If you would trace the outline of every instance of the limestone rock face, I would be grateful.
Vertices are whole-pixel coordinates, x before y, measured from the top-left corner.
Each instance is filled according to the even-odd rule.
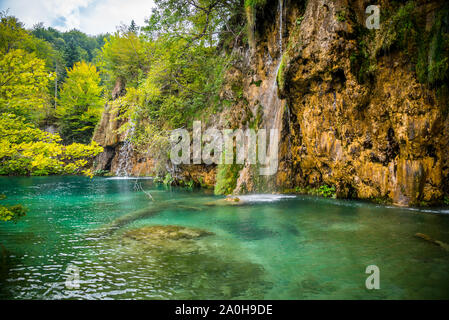
[[[261,37],[258,41],[253,67],[256,72],[255,78],[266,80],[268,72],[265,56],[277,57],[282,52],[282,62],[277,75],[279,95],[285,102],[286,106],[283,117],[279,156],[280,162],[277,178],[278,187],[336,185],[337,196],[389,200],[397,205],[415,205],[424,202],[432,203],[441,199],[448,184],[448,116],[443,111],[446,106],[440,105],[434,91],[418,81],[409,61],[400,51],[377,57],[375,68],[371,81],[360,83],[351,68],[351,56],[357,48],[355,30],[364,24],[366,1],[342,1],[319,0],[309,1],[303,9],[290,0],[284,14],[287,27],[283,34],[284,52],[269,43],[277,44],[279,18],[265,14],[266,19],[259,23],[258,33]],[[260,93],[247,89],[250,104],[255,105]],[[428,21],[433,16],[438,5],[426,6]],[[339,18],[340,13],[349,8],[354,11],[353,17]]]
[[[216,182],[216,165],[183,165],[180,169],[179,177],[184,181],[193,181],[197,185],[210,188],[214,186]]]
[[[291,150],[292,163],[290,167],[293,173],[300,174],[306,183],[315,184],[323,183],[336,185],[340,196],[348,196],[349,191],[359,198],[389,198],[396,205],[411,205],[424,201],[432,202],[442,197],[443,181],[448,174],[441,169],[447,161],[447,117],[443,113],[443,106],[438,105],[435,93],[418,83],[407,59],[400,53],[378,58],[373,82],[360,85],[351,70],[351,54],[355,51],[353,36],[355,24],[364,22],[348,20],[338,21],[338,12],[349,6],[356,8],[356,17],[363,17],[364,1],[308,1],[299,32],[289,40],[294,43],[284,55],[283,83],[280,92],[286,100],[301,131],[292,133],[298,142]]]

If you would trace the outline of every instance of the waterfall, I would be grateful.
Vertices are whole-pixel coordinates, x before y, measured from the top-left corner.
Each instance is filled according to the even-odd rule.
[[[267,95],[265,101],[265,112],[267,123],[271,123],[273,128],[280,129],[278,119],[279,121],[279,110],[282,106],[282,101],[278,96],[278,92],[277,75],[279,71],[281,63],[281,59],[280,58],[275,69],[272,77],[270,86],[268,89]]]
[[[282,101],[278,96],[278,91],[277,76],[281,65],[283,52],[283,47],[282,43],[283,37],[283,12],[284,0],[279,0],[279,56],[277,64],[272,75],[270,79],[270,85],[265,96],[263,100],[265,108],[266,123],[272,124],[272,128],[281,130],[282,120],[282,109],[283,105]]]
[[[282,42],[283,36],[283,1],[285,0],[279,0],[279,45],[281,58],[282,58],[283,48]]]
[[[133,136],[135,129],[135,125],[132,121],[130,122],[131,126],[127,131],[125,139],[123,144],[120,148],[118,157],[119,157],[118,166],[115,172],[116,176],[126,177],[130,174],[132,167],[132,162],[133,146],[131,141],[131,137]]]
[[[284,0],[279,0],[279,56],[277,64],[272,73],[267,91],[263,100],[264,104],[265,123],[266,129],[276,129],[278,132],[278,140],[276,143],[280,144],[282,127],[282,121],[284,102],[278,97],[278,89],[277,76],[282,62],[283,48],[282,39],[283,41],[283,12]],[[270,192],[276,190],[276,173],[275,175],[266,177],[266,187],[268,187]],[[275,156],[279,156],[272,153],[277,149],[270,145],[268,148],[269,155],[268,153],[269,162]]]
[[[270,129],[274,129],[278,131],[278,140],[275,142],[280,146],[283,121],[284,101],[279,98],[278,91],[277,75],[281,66],[283,51],[283,22],[284,0],[279,0],[279,7],[278,5],[279,15],[278,20],[279,26],[278,30],[279,34],[279,38],[275,39],[279,47],[279,54],[277,61],[271,57],[268,51],[267,56],[268,60],[266,65],[270,70],[270,74],[268,78],[262,85],[259,92],[259,99],[260,103],[263,107],[263,126],[267,131],[267,141],[270,136]],[[258,177],[256,181],[253,181],[255,187],[254,192],[272,192],[277,190],[276,180],[277,174],[269,175],[259,175],[259,169],[256,169],[255,176],[251,173],[250,165],[247,163],[240,173],[234,193],[239,193],[243,186],[256,176]],[[276,149],[267,143],[267,163],[270,163],[274,156],[280,155],[274,153]],[[275,66],[268,63],[271,59],[277,62]]]

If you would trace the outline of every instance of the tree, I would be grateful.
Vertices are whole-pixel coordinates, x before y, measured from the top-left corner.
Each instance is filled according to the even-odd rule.
[[[36,57],[34,53],[28,53],[21,49],[11,50],[0,58],[0,113],[5,112],[12,113],[26,117],[28,120],[37,121],[39,117],[39,112],[49,103],[49,96],[47,86],[49,81],[53,79],[53,75],[46,70],[44,61]]]
[[[71,37],[64,48],[64,60],[65,58],[67,68],[69,68],[73,67],[75,63],[80,61],[82,60],[81,55],[82,54],[80,48],[76,45],[75,40]]]
[[[12,16],[8,16],[7,12],[3,11],[0,14],[0,54],[7,54],[12,50],[22,48],[22,43],[30,37],[28,33],[24,28],[22,23],[18,21],[18,19]]]
[[[129,87],[135,87],[143,77],[148,67],[149,62],[145,52],[144,43],[135,33],[128,31],[124,32],[117,32],[107,40],[97,61],[100,69],[109,87],[112,87],[117,79],[121,79]]]
[[[227,34],[237,39],[242,28],[242,16],[243,0],[155,0],[156,6],[147,22],[147,26],[141,28],[154,39],[163,34],[184,38],[190,42],[207,41],[209,45],[215,45],[219,38],[225,34]]]
[[[132,20],[130,25],[128,29],[128,31],[134,33],[134,34],[138,34],[139,30],[139,28],[136,24],[134,20]]]
[[[67,78],[60,92],[60,102],[57,110],[57,114],[61,135],[66,143],[76,142],[89,143],[91,139],[96,125],[99,121],[104,104],[104,100],[102,96],[103,89],[100,85],[100,77],[94,65],[83,62],[77,62],[73,67],[67,71]]]
[[[37,37],[25,30],[23,24],[17,20],[17,17],[9,16],[4,12],[0,14],[1,19],[0,22],[0,52],[6,54],[13,50],[21,49],[29,53],[35,53],[37,57],[45,61],[48,70],[54,71],[56,63],[61,63],[61,55],[44,37]],[[37,34],[42,36],[43,29],[42,24],[39,24],[34,27]]]

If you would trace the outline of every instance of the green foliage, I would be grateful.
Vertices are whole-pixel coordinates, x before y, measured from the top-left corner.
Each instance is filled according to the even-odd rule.
[[[378,45],[380,50],[385,51],[391,50],[395,47],[411,51],[413,51],[412,47],[416,45],[416,41],[418,33],[418,24],[415,11],[416,5],[414,1],[409,1],[405,4],[398,7],[400,8],[394,8],[390,9],[390,13],[386,14],[390,16],[383,23],[384,26],[381,30],[381,37]]]
[[[28,53],[21,49],[14,49],[1,56],[0,61],[0,112],[14,113],[26,117],[31,120],[37,120],[39,116],[39,111],[42,111],[48,103],[49,97],[47,89],[48,82],[52,79],[52,75],[47,72],[45,68],[45,62],[37,57],[32,53]]]
[[[386,27],[382,28],[377,39],[379,40],[375,50],[376,54],[388,52],[395,49],[402,50],[405,55],[408,56],[414,67],[419,81],[435,88],[443,86],[447,86],[449,65],[449,6],[446,2],[437,12],[430,30],[425,29],[427,22],[425,17],[422,12],[418,9],[415,1],[410,1],[396,8],[390,9],[390,13],[384,24]]]
[[[219,95],[226,69],[230,62],[230,57],[221,53],[224,43],[230,39],[239,39],[243,26],[241,20],[243,9],[239,0],[206,0],[202,1],[156,0],[156,5],[146,25],[140,28],[140,33],[128,28],[123,28],[107,40],[96,60],[102,77],[109,88],[123,89],[119,98],[111,102],[113,113],[125,123],[117,132],[126,132],[133,125],[132,143],[140,155],[150,155],[162,162],[168,158],[169,142],[168,138],[170,130],[183,127],[191,128],[193,120],[206,120],[218,110],[222,109],[227,102],[222,100]],[[164,176],[166,168],[161,166],[157,171],[157,175]]]
[[[266,4],[266,0],[245,0],[245,7],[251,7],[255,8],[262,7]]]
[[[214,192],[217,195],[224,195],[222,194],[228,195],[232,193],[236,187],[238,176],[239,178],[239,173],[242,168],[242,165],[236,164],[220,164],[217,169],[216,182]]]
[[[163,182],[163,184],[167,186],[171,186],[174,182],[175,181],[171,174],[169,173],[168,172],[165,176],[165,177],[162,182]]]
[[[323,185],[319,187],[317,191],[318,195],[328,198],[335,198],[336,194],[335,195],[336,190],[334,186]]]
[[[186,187],[191,190],[194,188],[195,184],[194,180],[190,179],[192,180],[190,180],[187,182],[185,184]]]
[[[31,34],[36,38],[44,41],[49,44],[55,49],[59,56],[59,67],[62,72],[67,68],[72,68],[75,63],[82,61],[92,62],[98,54],[100,48],[104,45],[105,41],[109,36],[108,34],[102,34],[94,36],[90,36],[77,30],[73,30],[65,32],[61,32],[51,27],[44,28],[44,24],[40,23],[35,25],[31,31]]]
[[[416,64],[416,71],[419,81],[425,83],[432,85],[447,85],[448,80],[449,58],[449,7],[447,4],[444,9],[439,11],[436,17],[433,25],[429,33],[425,33],[420,40],[418,52],[418,60]]]
[[[6,54],[12,50],[19,49],[23,49],[23,43],[30,37],[28,33],[24,28],[23,24],[16,18],[12,16],[8,16],[6,12],[0,12],[0,54]]]
[[[80,32],[75,30],[62,34],[53,29],[45,29],[39,24],[31,33],[24,29],[23,24],[5,12],[0,12],[0,167],[0,174],[38,175],[83,173],[92,175],[86,168],[91,158],[103,150],[96,144],[85,145],[81,144],[62,145],[60,136],[51,134],[39,129],[35,126],[50,121],[53,113],[54,82],[54,70],[58,71],[58,77],[63,68],[67,52],[73,55],[73,61],[77,60],[76,53],[82,58],[91,59],[90,53],[76,45],[84,41],[88,42],[92,39]],[[70,73],[70,77],[61,92],[61,105],[58,109],[62,131],[66,142],[79,141],[88,143],[101,114],[103,103],[101,96],[100,78],[94,67],[80,62]],[[92,50],[101,43],[95,42],[91,47]],[[75,46],[68,49],[67,43]],[[8,213],[2,209],[4,214]]]
[[[449,205],[449,196],[445,196],[443,200],[444,205]]]
[[[335,186],[334,186],[323,185],[318,188],[313,187],[309,186],[304,187],[296,186],[295,189],[288,189],[284,190],[284,193],[295,193],[312,195],[325,197],[328,198],[336,198],[336,191]]]
[[[346,15],[347,15],[345,10],[339,10],[341,11],[337,11],[336,15],[337,21],[342,22],[346,21]]]
[[[63,69],[62,54],[55,49],[51,44],[44,40],[35,37],[24,28],[23,24],[14,17],[7,15],[7,12],[0,12],[1,19],[0,24],[0,50],[1,56],[5,55],[10,57],[13,56],[18,59],[32,60],[25,55],[33,55],[34,58],[38,58],[39,64],[44,66],[43,70],[49,75],[55,71],[59,71]],[[50,104],[54,106],[53,93],[53,82],[54,76],[45,83],[35,83],[39,90],[27,90],[29,94],[33,93],[41,96],[46,108],[40,108],[38,103],[32,115],[27,111],[21,113],[26,116],[34,116],[34,121],[37,122],[41,120],[51,113]],[[19,61],[20,66],[14,66],[14,69],[4,69],[0,71],[3,74],[15,74],[16,77],[25,76],[36,79],[38,75],[25,69],[27,61]],[[23,100],[33,105],[35,102],[26,98]],[[14,112],[18,113],[20,106]],[[33,71],[34,67],[30,71]]]
[[[11,221],[15,223],[22,217],[26,215],[27,209],[21,205],[19,203],[18,205],[6,206],[0,205],[0,221],[7,222],[7,221]],[[2,200],[6,198],[6,196],[1,194],[0,195],[0,200]]]
[[[255,87],[260,87],[262,83],[262,80],[258,80],[251,83],[255,85],[257,86]]]
[[[112,88],[115,84],[116,80],[119,79],[129,87],[136,87],[142,79],[149,65],[148,52],[145,51],[144,43],[135,32],[129,31],[123,33],[117,32],[107,40],[96,60],[96,62],[109,88]]]
[[[205,41],[193,45],[183,37],[178,37],[173,34],[161,36],[154,41],[145,30],[146,37],[126,34],[116,34],[105,47],[101,56],[102,60],[102,72],[108,73],[108,79],[119,79],[126,83],[126,95],[115,100],[112,104],[114,110],[121,120],[128,121],[128,125],[123,125],[118,131],[123,132],[128,130],[131,122],[135,124],[134,134],[132,138],[133,145],[144,153],[151,149],[151,158],[166,159],[167,155],[169,130],[184,127],[190,128],[193,120],[205,119],[217,109],[222,107],[218,92],[221,87],[228,58],[218,54],[216,47],[209,47]],[[141,53],[142,61],[130,58],[128,54],[135,55],[134,48]],[[130,46],[130,39],[135,43]]]
[[[107,176],[111,173],[110,172],[106,170],[95,170],[93,173],[94,176],[101,176],[99,177]]]
[[[102,97],[102,93],[103,89],[100,85],[100,77],[94,65],[83,62],[78,62],[67,72],[68,76],[64,84],[60,93],[61,98],[59,107],[56,111],[60,128],[61,135],[65,143],[79,142],[84,143],[89,143],[91,139],[96,125],[100,119],[105,101]]]
[[[228,33],[235,36],[237,31],[232,28],[241,24],[236,17],[240,17],[241,9],[241,0],[211,0],[191,1],[169,0],[156,0],[154,9],[151,16],[147,21],[147,25],[141,29],[146,35],[155,40],[163,35],[172,38],[182,38],[192,45],[201,44],[209,47],[217,45],[219,38],[217,35],[221,36]]]
[[[104,149],[94,142],[89,145],[77,144],[77,143],[65,146],[61,144],[61,138],[56,134],[52,134],[41,130],[29,123],[25,122],[24,118],[11,114],[0,114],[0,175],[38,175],[61,174],[73,174],[80,173],[91,175],[90,170],[86,168],[90,160]]]
[[[369,30],[364,26],[355,26],[355,34],[357,39],[356,44],[357,45],[356,50],[353,51],[350,56],[350,65],[351,71],[356,77],[359,83],[365,83],[373,78],[377,67],[376,52],[375,44],[378,42],[375,37],[376,36],[375,31]]]
[[[279,88],[283,89],[285,85],[285,83],[284,78],[285,80],[284,73],[285,65],[287,58],[287,53],[288,52],[284,53],[281,59],[281,61],[278,72],[276,76],[277,82]]]

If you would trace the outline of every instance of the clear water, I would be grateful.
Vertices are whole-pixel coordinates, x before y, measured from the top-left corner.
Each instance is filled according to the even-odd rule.
[[[191,191],[154,185],[151,180],[138,180],[144,191],[150,192],[155,201],[151,201],[140,188],[135,189],[135,180],[74,177],[35,177],[31,178],[0,178],[0,192],[8,196],[4,203],[20,203],[29,207],[29,213],[18,224],[0,223],[0,243],[4,246],[0,262],[0,299],[419,299],[449,298],[449,251],[413,236],[418,231],[449,244],[449,217],[447,209],[422,211],[378,206],[361,202],[333,200],[302,196],[286,197],[271,195],[255,195],[241,198],[245,206],[226,203],[206,191]],[[122,236],[126,231],[149,225],[175,225],[205,229],[216,234],[195,240],[156,244],[152,246]],[[380,290],[367,290],[365,268],[373,264],[380,268]],[[67,267],[71,264],[80,269],[80,288],[66,289]],[[132,220],[135,210],[141,214]],[[120,216],[121,224],[115,223]]]

